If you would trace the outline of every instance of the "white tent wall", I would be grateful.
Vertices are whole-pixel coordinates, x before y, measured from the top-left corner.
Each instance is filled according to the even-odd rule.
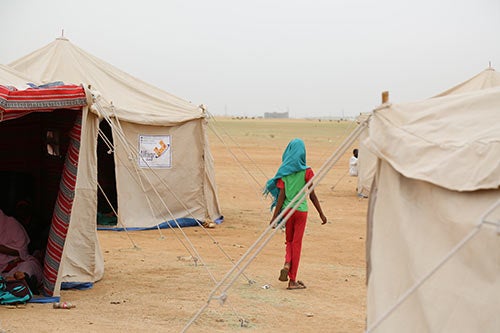
[[[203,153],[204,167],[204,191],[205,199],[207,203],[207,207],[208,215],[211,219],[215,219],[216,217],[223,218],[220,214],[221,210],[217,197],[217,188],[215,180],[216,180],[214,165],[214,159],[209,146],[209,141],[207,128],[208,122],[205,118],[201,123],[203,131],[203,147],[204,155]]]
[[[500,190],[488,190],[468,192],[451,191],[429,183],[405,177],[396,171],[386,162],[381,162],[376,178],[376,204],[369,220],[372,230],[370,252],[370,262],[371,272],[368,280],[367,297],[367,323],[369,327],[398,301],[400,297],[429,272],[479,223],[482,215],[500,196]],[[485,228],[475,237],[386,319],[374,332],[495,332],[500,326],[500,317],[496,314],[500,304],[500,238],[492,227]]]
[[[205,163],[203,159],[204,152],[203,119],[198,119],[176,126],[164,127],[140,125],[122,121],[121,126],[126,136],[126,141],[139,149],[139,135],[154,135],[171,136],[171,148],[172,168],[140,168],[138,158],[130,158],[129,150],[114,135],[115,149],[115,154],[119,215],[121,223],[126,227],[150,227],[163,222],[184,217],[193,218],[203,221],[207,218],[206,201],[204,189],[205,175]]]
[[[455,252],[454,248],[477,228],[484,214],[500,197],[500,87],[484,90],[429,99],[419,102],[394,105],[388,104],[374,111],[370,119],[369,136],[364,142],[378,160],[369,206],[367,241],[368,282],[367,299],[367,324],[369,332],[496,332],[500,326],[496,311],[500,306],[500,235],[496,226],[483,225],[478,233]],[[408,293],[414,286],[418,286],[413,293]]]

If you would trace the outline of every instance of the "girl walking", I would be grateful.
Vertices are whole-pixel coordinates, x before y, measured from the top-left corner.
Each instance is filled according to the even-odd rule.
[[[293,205],[288,207],[291,201],[297,194],[314,175],[312,169],[306,165],[306,152],[303,140],[296,138],[289,142],[282,156],[282,163],[274,177],[267,181],[264,193],[272,195],[273,199],[271,210],[274,208],[274,212],[270,223],[278,216],[282,209],[291,209]],[[287,221],[285,230],[286,238],[286,246],[285,263],[279,274],[279,280],[284,282],[288,281],[288,289],[305,289],[306,287],[304,283],[296,278],[299,265],[302,245],[302,241],[306,224],[308,211],[307,200],[303,200],[292,215]],[[323,224],[327,224],[327,218],[323,213],[320,203],[313,189],[308,196],[319,214]]]

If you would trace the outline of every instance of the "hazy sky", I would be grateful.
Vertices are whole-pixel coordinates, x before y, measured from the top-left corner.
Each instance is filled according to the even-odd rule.
[[[50,43],[64,31],[64,35],[74,44],[107,62],[143,80],[196,104],[205,104],[213,115],[259,116],[266,112],[290,112],[291,117],[324,116],[352,116],[371,110],[380,103],[382,91],[389,90],[392,102],[406,102],[430,97],[467,79],[485,69],[490,61],[493,67],[500,71],[500,0],[423,0],[415,1],[393,0],[300,0],[254,0],[250,1],[226,0],[168,0],[116,1],[30,0],[16,1],[0,0],[0,63],[7,64]]]

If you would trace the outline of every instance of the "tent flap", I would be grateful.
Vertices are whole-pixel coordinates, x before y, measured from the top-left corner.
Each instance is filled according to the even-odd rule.
[[[372,152],[380,158],[385,160],[406,177],[423,180],[445,188],[460,191],[471,191],[479,189],[494,189],[500,187],[500,111],[497,104],[500,99],[500,87],[479,91],[430,99],[419,102],[397,105],[375,110],[371,118],[369,130],[369,140],[365,140]]]

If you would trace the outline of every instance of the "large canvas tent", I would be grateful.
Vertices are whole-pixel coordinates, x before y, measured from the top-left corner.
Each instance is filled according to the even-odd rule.
[[[369,332],[495,332],[500,326],[497,310],[500,306],[500,235],[498,231],[500,218],[500,183],[500,87],[449,95],[413,103],[393,105],[387,103],[374,111],[370,119],[368,138],[365,142],[378,161],[369,204],[367,254],[367,324]]]
[[[169,221],[175,222],[179,219],[191,219],[196,221],[215,220],[221,217],[216,191],[214,168],[207,137],[205,113],[203,109],[138,79],[93,56],[71,43],[68,39],[61,37],[49,44],[11,63],[11,67],[41,82],[51,82],[56,81],[80,83],[91,88],[94,93],[100,96],[87,122],[96,136],[99,131],[105,132],[102,125],[107,125],[103,120],[99,128],[98,116],[110,119],[109,125],[114,147],[99,148],[99,180],[110,202],[118,206],[118,221],[120,226],[127,227],[147,228]],[[113,153],[112,158],[106,153]]]
[[[370,192],[376,168],[376,158],[367,148],[364,143],[364,141],[368,135],[368,131],[364,131],[360,136],[359,141],[359,162],[358,185],[357,184],[358,193],[367,197]],[[474,76],[439,94],[433,97],[438,97],[460,93],[476,91],[500,86],[500,73],[496,71],[490,66]],[[362,121],[367,118],[370,113],[364,113],[358,119],[358,121]]]
[[[89,117],[88,112],[91,99],[83,87],[72,85],[59,86],[50,88],[33,88],[22,90],[15,89],[12,84],[16,83],[14,78],[7,86],[0,86],[0,153],[2,161],[0,168],[1,198],[0,203],[2,211],[8,215],[13,215],[16,203],[23,199],[32,202],[33,214],[31,226],[39,231],[29,237],[37,237],[44,248],[40,249],[45,252],[43,278],[44,291],[46,295],[57,296],[63,282],[93,283],[103,277],[104,263],[97,237],[95,218],[97,208],[96,201],[96,177],[95,156],[90,153],[80,153],[95,147],[96,132],[88,124]],[[5,71],[0,69],[0,77],[5,78]],[[18,77],[20,83],[26,78]]]

